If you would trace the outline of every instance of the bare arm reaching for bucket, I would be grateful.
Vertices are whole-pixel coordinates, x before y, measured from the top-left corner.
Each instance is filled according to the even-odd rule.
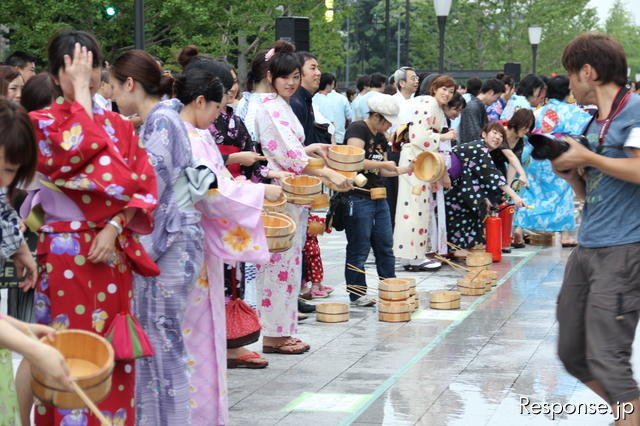
[[[55,331],[53,328],[38,324],[32,324],[23,322],[7,316],[0,316],[0,346],[22,354],[30,363],[39,369],[46,372],[64,387],[68,387],[70,382],[70,374],[63,356],[53,347],[39,341],[33,339],[30,335],[32,334],[38,337],[47,335],[51,340],[55,340]]]

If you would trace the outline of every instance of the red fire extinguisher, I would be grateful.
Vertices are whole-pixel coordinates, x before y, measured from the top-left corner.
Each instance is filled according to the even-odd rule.
[[[485,221],[486,243],[486,251],[492,254],[493,262],[500,262],[502,253],[502,221],[500,217],[496,216],[488,216]]]
[[[504,203],[499,205],[499,217],[502,221],[502,248],[506,253],[511,246],[512,240],[512,229],[513,217],[515,209],[513,204]]]

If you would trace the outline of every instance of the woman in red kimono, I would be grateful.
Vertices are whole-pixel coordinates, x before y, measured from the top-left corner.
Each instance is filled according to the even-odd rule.
[[[93,36],[83,31],[65,30],[56,35],[49,44],[48,57],[50,71],[61,88],[64,98],[60,98],[47,109],[30,113],[36,129],[39,150],[38,166],[40,189],[30,196],[29,208],[39,206],[44,214],[37,251],[40,270],[35,299],[35,315],[39,323],[49,324],[58,329],[73,328],[105,334],[117,313],[129,311],[134,271],[143,275],[157,275],[159,270],[138,241],[134,233],[149,233],[153,226],[151,212],[157,204],[157,187],[153,168],[130,123],[118,115],[92,104],[92,97],[99,86],[102,59],[99,45]],[[99,405],[100,410],[117,425],[133,425],[135,421],[134,380],[134,361],[116,361],[110,395]],[[98,425],[99,421],[87,409],[65,410],[39,404],[36,410],[36,424]]]

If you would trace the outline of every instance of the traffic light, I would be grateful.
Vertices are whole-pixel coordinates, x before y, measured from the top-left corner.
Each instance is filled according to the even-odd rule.
[[[324,17],[326,22],[332,22],[334,18],[334,1],[332,0],[325,0],[325,10]]]
[[[107,6],[106,8],[105,6],[104,12],[108,20],[116,16],[118,12],[118,10],[113,6]]]

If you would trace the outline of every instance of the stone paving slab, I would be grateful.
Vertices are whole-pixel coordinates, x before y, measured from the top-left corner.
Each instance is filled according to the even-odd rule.
[[[599,403],[598,398],[564,370],[555,353],[557,330],[555,322],[555,304],[569,250],[557,247],[540,249],[528,245],[524,250],[516,250],[494,266],[501,277],[510,272],[510,278],[482,298],[463,296],[460,313],[439,316],[428,309],[428,293],[433,290],[453,288],[461,274],[447,265],[437,272],[407,273],[398,266],[396,275],[416,277],[422,311],[409,323],[381,323],[374,308],[351,308],[351,319],[348,323],[326,324],[315,322],[313,316],[300,324],[299,336],[313,346],[309,353],[297,356],[267,355],[270,365],[266,370],[229,370],[231,420],[234,425],[270,424],[289,425],[311,424],[324,425],[352,424],[357,425],[543,425],[551,423],[566,425],[608,424],[612,419],[606,415],[563,415],[553,421],[549,416],[520,414],[520,398],[526,397],[535,402]],[[344,285],[344,233],[334,233],[320,237],[325,269],[325,284],[336,288],[330,298],[313,302],[348,302]],[[372,257],[365,266],[368,271],[376,272]],[[375,278],[367,277],[368,286],[377,288]],[[252,345],[254,350],[260,350],[260,343]],[[364,400],[364,405],[349,405]]]

